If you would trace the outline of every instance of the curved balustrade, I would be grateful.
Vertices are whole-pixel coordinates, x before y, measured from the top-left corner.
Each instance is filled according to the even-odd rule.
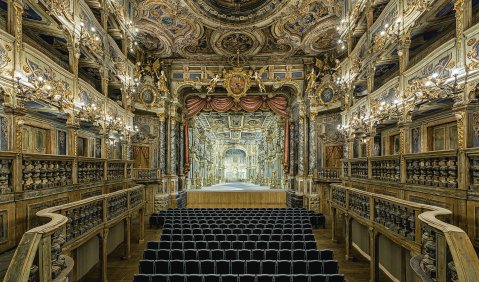
[[[35,281],[68,281],[73,267],[73,259],[64,254],[65,250],[76,248],[81,238],[84,243],[86,238],[96,235],[110,224],[122,219],[143,208],[144,204],[143,185],[139,185],[132,188],[123,190],[108,194],[97,196],[67,204],[40,210],[36,215],[44,219],[50,219],[47,223],[27,231],[23,236],[16,250],[6,274],[4,281],[26,282]]]
[[[469,237],[462,229],[444,222],[453,213],[445,208],[421,204],[383,195],[371,193],[337,184],[331,184],[330,202],[334,214],[337,212],[342,213],[356,220],[360,223],[368,226],[371,230],[387,237],[415,254],[409,263],[418,276],[425,281],[479,281],[479,261]],[[335,233],[333,225],[333,238]]]

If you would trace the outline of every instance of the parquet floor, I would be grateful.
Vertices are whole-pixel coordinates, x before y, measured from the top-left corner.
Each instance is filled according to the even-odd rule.
[[[129,260],[122,259],[123,253],[123,248],[121,244],[109,257],[108,270],[108,281],[117,282],[133,281],[134,274],[138,273],[138,261],[142,258],[146,243],[151,240],[158,240],[162,231],[159,229],[145,227],[145,238],[144,242],[140,244],[136,241],[132,241],[131,250],[132,248],[131,257]],[[331,231],[329,223],[326,229],[320,229],[314,231],[317,242],[320,249],[330,249],[334,251],[334,255],[339,264],[339,272],[344,274],[348,282],[369,282],[369,262],[357,253],[353,253],[355,258],[354,261],[345,261],[344,242],[335,243],[331,241]],[[98,263],[89,273],[80,280],[81,282],[100,281],[100,267]],[[382,273],[380,281],[388,282],[392,281]],[[137,230],[133,230],[132,238],[138,238]]]

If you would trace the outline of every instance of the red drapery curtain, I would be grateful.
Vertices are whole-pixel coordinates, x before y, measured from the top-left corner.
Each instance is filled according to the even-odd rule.
[[[236,111],[243,110],[249,112],[254,112],[258,110],[270,110],[283,117],[287,117],[288,115],[287,111],[288,103],[287,99],[282,96],[278,96],[270,98],[259,96],[241,97],[239,103],[235,103],[233,97],[213,97],[203,98],[196,96],[186,99],[187,118],[189,119],[193,117],[202,110],[207,111],[212,111],[225,112],[231,110]]]
[[[285,119],[284,138],[284,163],[283,163],[285,174],[289,169],[289,122],[287,109],[288,107],[288,102],[286,97],[278,96],[270,98],[262,96],[254,96],[242,97],[238,103],[234,102],[233,98],[228,96],[218,97],[211,97],[203,98],[196,96],[191,96],[186,101],[186,118],[187,120],[192,118],[201,111],[210,111],[225,112],[230,110],[237,111],[243,110],[249,112],[254,112],[260,110],[264,111],[271,110]],[[185,173],[189,172],[189,146],[187,145],[189,142],[189,135],[188,122],[186,122],[184,130],[185,142]]]

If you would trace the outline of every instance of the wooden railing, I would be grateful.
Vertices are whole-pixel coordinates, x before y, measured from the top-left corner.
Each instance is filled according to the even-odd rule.
[[[339,181],[341,177],[341,169],[339,168],[318,168],[318,171],[317,178],[323,180]]]
[[[161,173],[159,169],[155,168],[134,168],[133,171],[133,178],[137,181],[153,181],[161,179]]]
[[[23,236],[12,259],[4,279],[5,282],[59,281],[69,281],[74,264],[73,259],[64,254],[65,250],[72,249],[82,238],[82,243],[100,232],[110,224],[118,221],[145,207],[143,185],[139,185],[132,188],[94,197],[71,203],[40,210],[36,215],[41,218],[50,221],[45,224],[27,231]]]
[[[420,153],[386,156],[378,156],[365,158],[342,160],[343,172],[343,179],[354,178],[384,181],[391,183],[454,189],[459,187],[459,181],[461,172],[458,168],[458,154],[457,150],[445,150]],[[472,186],[479,183],[479,152],[471,151],[470,155],[472,182]]]
[[[404,155],[406,163],[406,183],[410,184],[431,186],[449,188],[458,188],[457,150],[450,150],[448,151],[432,152]]]
[[[75,188],[82,185],[102,184],[106,181],[115,182],[129,180],[132,176],[131,170],[132,162],[125,160],[109,160],[97,158],[66,156],[43,154],[24,154],[18,155],[12,152],[0,152],[0,195],[12,194],[15,192],[34,192],[40,190],[47,190],[69,188]]]
[[[439,207],[421,204],[383,195],[371,193],[337,184],[331,184],[330,203],[333,210],[333,238],[335,234],[335,214],[341,213],[368,227],[372,234],[381,234],[414,254],[410,262],[412,268],[423,281],[465,281],[470,282],[479,281],[479,261],[468,235],[461,229],[445,222],[451,214],[449,210]],[[374,257],[371,263],[372,267],[377,267],[378,258]],[[380,244],[370,244],[370,248],[375,248]],[[369,254],[375,254],[378,250],[370,250]],[[371,281],[378,281],[376,277],[371,277]],[[346,224],[346,229],[350,228],[350,224]],[[375,242],[376,238],[372,238],[370,242]],[[380,275],[375,271],[371,271],[376,275]],[[351,230],[346,230],[347,235]],[[346,240],[351,240],[350,235]],[[348,249],[346,255],[350,254]],[[348,247],[351,242],[347,242]]]
[[[400,182],[400,160],[399,156],[385,156],[381,157],[370,157],[371,174],[371,178],[375,180],[385,181],[390,182]]]

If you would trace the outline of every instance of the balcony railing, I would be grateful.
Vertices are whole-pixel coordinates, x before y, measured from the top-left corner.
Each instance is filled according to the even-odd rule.
[[[467,179],[468,183],[468,188],[472,190],[479,191],[479,148],[474,148],[472,149],[467,149],[466,153],[467,159],[470,165],[469,166],[469,179]]]
[[[368,178],[368,160],[365,158],[361,159],[356,159],[350,160],[351,173],[351,177],[366,179]]]
[[[431,186],[449,188],[458,188],[458,182],[457,152],[453,150],[448,151],[432,152],[413,154],[404,155],[406,162],[406,171],[407,175],[406,179],[406,183],[410,184]]]
[[[155,168],[136,168],[134,169],[133,170],[133,178],[137,181],[155,181],[161,179],[161,174],[159,169]]]
[[[442,221],[452,215],[451,211],[440,207],[425,205],[388,196],[371,193],[337,184],[332,184],[330,202],[333,209],[337,212],[346,214],[352,217],[362,224],[366,225],[372,230],[396,242],[414,254],[411,260],[411,266],[418,276],[422,277],[424,281],[479,281],[479,261],[472,244],[466,233],[461,229]]]
[[[386,156],[384,157],[374,157],[370,158],[372,174],[372,179],[376,180],[392,182],[400,182],[400,161],[399,156]]]
[[[340,179],[341,169],[339,168],[319,168],[318,171],[318,179],[331,180],[335,181],[339,181]]]
[[[70,276],[74,265],[73,259],[65,255],[62,251],[68,249],[70,245],[74,246],[83,242],[102,231],[109,223],[126,217],[143,208],[144,204],[143,189],[142,184],[132,188],[94,197],[71,203],[40,210],[36,215],[44,219],[51,219],[48,223],[27,231],[23,236],[17,248],[7,271],[4,281],[20,282],[35,281],[66,281],[71,280]]]

